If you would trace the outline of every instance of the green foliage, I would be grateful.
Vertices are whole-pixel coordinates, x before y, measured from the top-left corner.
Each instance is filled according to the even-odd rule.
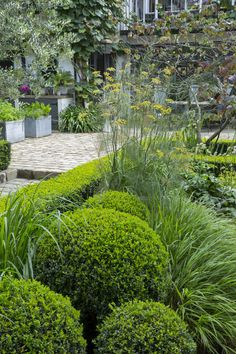
[[[25,114],[26,118],[31,118],[36,119],[40,118],[44,116],[48,116],[51,111],[51,107],[50,105],[46,105],[37,101],[35,102],[34,102],[29,105],[25,105],[23,109],[24,109]]]
[[[103,78],[100,73],[99,71],[91,71],[91,69],[87,69],[87,79],[79,82],[75,85],[75,91],[77,96],[77,100],[80,105],[83,105],[84,102],[97,102],[100,97],[102,93],[101,89],[101,85],[104,83]]]
[[[0,45],[1,49],[0,56],[1,61],[7,58],[16,58],[17,62],[17,66],[21,66],[21,62],[20,58],[25,56],[31,55],[33,60],[29,68],[27,66],[27,75],[31,78],[30,82],[30,87],[36,92],[36,86],[39,90],[43,77],[43,73],[47,67],[55,67],[55,62],[58,58],[58,54],[72,57],[71,44],[74,40],[74,36],[65,32],[69,22],[59,18],[57,10],[58,6],[65,6],[73,2],[70,0],[58,0],[44,1],[9,0],[11,1],[1,3],[0,24],[0,34],[1,32]],[[11,80],[11,96],[16,96],[16,88],[19,87],[19,81],[12,70],[10,68],[10,75],[15,75],[15,88],[14,85],[14,80]],[[7,97],[4,92],[1,97]],[[9,90],[6,86],[6,92]],[[31,85],[31,81],[35,83]],[[3,92],[0,89],[0,94]],[[7,85],[7,81],[4,83]]]
[[[51,221],[51,215],[48,216],[36,210],[36,205],[33,198],[29,201],[26,209],[26,199],[24,195],[11,194],[7,197],[6,202],[8,207],[4,212],[0,214],[0,277],[4,274],[9,274],[15,277],[27,279],[35,277],[32,264],[32,260],[36,250],[38,238],[42,238],[42,232],[46,233],[47,229],[44,227]]]
[[[67,27],[67,32],[75,34],[75,40],[73,46],[77,58],[81,61],[85,62],[90,58],[91,54],[95,52],[104,40],[108,38],[117,31],[117,25],[123,14],[123,0],[94,0],[88,5],[85,0],[74,0],[68,5],[60,7],[59,13],[63,19],[69,20],[69,24]]]
[[[233,188],[236,188],[236,172],[232,171],[227,171],[222,174],[220,175],[219,176],[221,183],[227,186],[229,186]]]
[[[175,156],[178,159],[186,160],[190,160],[194,159],[195,161],[200,162],[208,163],[211,167],[215,174],[217,175],[225,170],[232,170],[232,171],[236,170],[236,155],[215,155],[194,154],[186,152],[184,154],[180,154]]]
[[[9,121],[20,120],[24,118],[24,111],[13,106],[10,102],[4,101],[0,101],[0,121]]]
[[[235,145],[236,147],[236,141],[234,140],[227,140],[219,139],[221,140],[213,141],[211,142],[207,148],[210,150],[211,154],[217,155],[228,154],[233,151],[234,147]],[[204,138],[203,141],[204,143]]]
[[[200,162],[195,162],[192,167],[193,172],[187,172],[183,174],[184,180],[184,188],[191,197],[192,199],[202,203],[209,207],[214,208],[218,213],[227,215],[228,216],[236,218],[236,189],[224,185],[219,178],[215,177],[215,175],[210,171],[211,167],[207,164]]]
[[[69,300],[53,292],[48,288],[35,281],[15,280],[10,278],[6,278],[0,282],[0,330],[1,334],[0,341],[1,353],[5,354],[10,353],[14,354],[21,353],[81,353],[85,354],[85,341],[82,335],[82,327],[79,320],[80,314],[71,305]]]
[[[7,69],[0,68],[0,95],[1,99],[5,100],[9,99],[13,101],[13,100],[17,99],[20,95],[19,87],[22,83],[24,81],[24,77],[25,73],[24,73],[23,69],[15,69],[11,68]]]
[[[53,75],[52,79],[54,88],[57,93],[60,88],[60,86],[68,87],[74,84],[74,80],[70,72],[66,71],[62,71],[60,70],[54,75]]]
[[[73,305],[81,311],[83,315],[96,315],[101,319],[108,311],[108,305],[113,302],[117,304],[137,298],[142,300],[149,299],[157,300],[163,297],[165,291],[168,256],[158,236],[145,222],[134,216],[108,209],[80,209],[72,213],[70,212],[62,215],[62,221],[59,225],[55,223],[50,226],[50,231],[57,240],[61,250],[63,260],[60,260],[58,250],[50,239],[45,238],[39,247],[36,259],[36,268],[37,278],[44,283],[49,285],[51,289],[70,297]]]
[[[199,353],[207,352],[214,353],[222,352],[229,354],[235,352],[236,322],[236,248],[235,237],[236,231],[235,226],[228,221],[218,217],[210,210],[202,205],[194,203],[182,196],[180,190],[174,190],[161,198],[158,196],[157,220],[156,229],[170,254],[170,268],[172,283],[167,302],[189,326],[192,333],[196,333],[193,338],[197,341]]]
[[[102,130],[103,126],[103,120],[101,114],[101,110],[97,104],[90,103],[88,107],[86,108],[79,106],[69,106],[60,114],[59,129],[63,132],[78,133],[97,132]]]
[[[102,161],[97,161],[97,160],[77,167],[52,179],[43,181],[38,185],[32,184],[20,189],[17,193],[17,196],[22,195],[26,197],[25,204],[29,206],[33,197],[35,202],[37,203],[37,207],[42,211],[62,210],[61,211],[73,209],[94,193],[95,190],[101,177],[101,174],[99,170],[99,166],[102,165]],[[0,213],[5,211],[8,207],[8,197],[0,198]]]
[[[141,202],[139,198],[135,196],[125,192],[111,191],[107,191],[107,192],[100,194],[94,196],[88,199],[83,205],[83,207],[88,208],[100,208],[113,209],[122,212],[128,213],[132,215],[136,216],[143,220],[148,221],[150,216],[148,208]]]
[[[113,307],[111,315],[105,318],[103,324],[99,326],[99,334],[95,342],[97,348],[96,353],[117,354],[121,354],[125,353],[129,354],[138,353],[148,354],[152,353],[173,354],[185,354],[196,353],[196,345],[188,332],[186,325],[178,316],[175,312],[162,304],[157,302],[149,302],[134,301],[134,302],[126,303],[119,307]]]
[[[4,140],[0,140],[0,171],[7,169],[8,165],[9,165],[11,157],[11,148],[10,143]]]

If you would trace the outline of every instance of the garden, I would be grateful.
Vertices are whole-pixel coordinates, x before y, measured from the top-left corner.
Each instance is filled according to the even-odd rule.
[[[69,133],[101,131],[106,123],[110,131],[101,133],[101,149],[106,150],[106,156],[34,185],[29,185],[10,195],[0,199],[0,353],[90,353],[115,354],[136,353],[191,354],[236,354],[236,135],[231,139],[222,139],[221,134],[228,125],[235,130],[236,101],[235,96],[236,74],[235,37],[230,30],[231,23],[224,12],[219,12],[217,21],[207,13],[196,14],[183,13],[161,17],[154,28],[137,23],[130,33],[134,39],[141,39],[143,45],[133,50],[126,44],[122,50],[130,57],[120,70],[110,66],[103,75],[96,71],[89,72],[89,79],[81,85],[76,106],[68,107],[61,115],[61,130]],[[32,124],[50,115],[50,107],[39,103],[17,107],[6,101],[0,101],[0,115],[2,119]],[[6,168],[10,154],[10,144],[4,141],[0,146],[0,169]],[[203,129],[213,122],[216,126],[213,132],[203,137]],[[176,102],[186,102],[185,107],[178,109]],[[196,37],[196,33],[204,34],[202,42]],[[215,39],[216,33],[222,36],[220,43]],[[30,125],[29,136],[35,128]],[[146,33],[152,36],[146,41]]]

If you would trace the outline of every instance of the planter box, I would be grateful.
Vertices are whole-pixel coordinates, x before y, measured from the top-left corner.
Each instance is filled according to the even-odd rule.
[[[0,121],[0,136],[4,139],[11,143],[15,143],[21,141],[25,139],[25,124],[24,120],[18,120],[14,121]]]
[[[36,99],[34,96],[26,96],[20,98],[20,101],[24,103],[28,103],[30,104],[37,101],[46,105],[49,104],[51,107],[52,124],[52,129],[57,130],[58,130],[58,121],[60,112],[68,106],[74,103],[74,99],[72,97],[58,96],[43,96]]]
[[[25,120],[25,136],[28,137],[32,137],[34,138],[46,136],[51,134],[52,133],[51,120],[51,116],[46,116],[48,117],[42,117],[37,119],[27,118]]]

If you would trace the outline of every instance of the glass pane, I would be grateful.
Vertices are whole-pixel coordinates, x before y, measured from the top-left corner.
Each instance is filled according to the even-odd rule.
[[[138,0],[137,3],[137,13],[136,11],[137,16],[141,19],[143,19],[143,1],[145,0]]]
[[[155,12],[155,0],[149,0],[149,11],[150,13]]]
[[[184,10],[185,8],[185,0],[172,0],[172,11],[177,11]]]
[[[171,11],[171,0],[159,0],[159,4],[163,5],[162,6],[164,11]]]

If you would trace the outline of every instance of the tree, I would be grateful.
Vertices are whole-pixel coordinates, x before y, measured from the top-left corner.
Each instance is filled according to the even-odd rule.
[[[203,8],[202,12],[198,13],[184,11],[176,15],[164,13],[160,7],[159,12],[159,19],[155,22],[153,26],[136,23],[131,30],[137,42],[139,38],[144,47],[153,47],[153,61],[155,64],[157,77],[165,69],[169,70],[170,76],[170,80],[165,84],[165,88],[167,95],[177,101],[187,100],[189,109],[194,112],[194,121],[196,141],[201,142],[201,128],[205,115],[200,101],[212,101],[212,105],[209,108],[210,113],[217,112],[217,116],[221,119],[219,128],[216,134],[208,139],[207,144],[214,138],[218,136],[235,115],[236,104],[235,97],[231,95],[228,89],[229,83],[229,78],[236,73],[236,42],[235,21],[232,16],[234,12],[226,12],[218,8],[216,12],[214,7],[211,2]],[[145,42],[145,34],[149,34],[149,43]],[[221,102],[213,101],[216,96],[221,98]],[[198,88],[197,92],[193,90],[195,84]],[[192,95],[189,94],[192,89]]]
[[[0,17],[0,60],[9,59],[14,59],[18,57],[32,56],[31,74],[34,79],[37,75],[37,80],[33,81],[38,81],[40,75],[42,78],[42,71],[49,66],[53,66],[59,54],[65,54],[71,56],[72,52],[70,44],[73,42],[73,35],[64,31],[69,21],[59,18],[57,11],[58,6],[69,6],[72,0],[33,0],[13,0],[7,1],[1,0]]]

